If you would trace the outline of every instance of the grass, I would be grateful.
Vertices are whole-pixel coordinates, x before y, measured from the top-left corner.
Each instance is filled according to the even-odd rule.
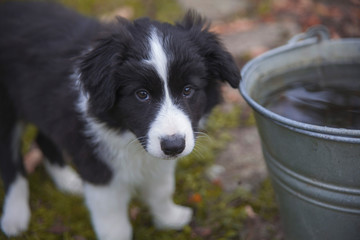
[[[146,16],[162,21],[168,21],[172,22],[177,20],[183,15],[183,11],[175,0],[106,0],[102,1],[98,0],[58,0],[63,4],[72,8],[76,9],[83,14],[90,16],[95,16],[99,17],[108,15],[108,14],[113,12],[122,8],[130,8],[133,10],[133,14],[132,18],[137,18],[141,17]]]

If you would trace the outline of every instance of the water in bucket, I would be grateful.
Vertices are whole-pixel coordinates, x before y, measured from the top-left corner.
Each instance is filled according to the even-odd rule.
[[[316,125],[337,128],[360,129],[360,67],[358,64],[343,64],[341,65],[329,65],[318,67],[312,67],[296,71],[288,72],[271,78],[269,82],[282,82],[282,79],[286,79],[293,78],[290,83],[269,93],[264,99],[262,105],[275,113],[294,120]]]

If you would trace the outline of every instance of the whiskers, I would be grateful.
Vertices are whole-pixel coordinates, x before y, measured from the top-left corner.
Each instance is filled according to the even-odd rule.
[[[199,131],[200,132],[194,132],[196,136],[196,140],[199,139],[206,139],[210,141],[213,139],[207,134],[203,132]]]
[[[207,147],[208,143],[212,144],[214,140],[207,134],[203,132],[199,131],[195,132],[194,132],[196,143],[191,154],[197,158],[204,159],[206,155]],[[131,157],[133,153],[142,154],[146,154],[147,152],[145,148],[147,139],[147,136],[142,136],[140,137],[135,137],[130,140],[129,141],[125,146],[125,153],[127,157]]]
[[[197,158],[204,159],[205,157],[203,153],[207,150],[206,149],[204,145],[203,146],[203,141],[208,141],[212,142],[213,140],[208,134],[198,131],[200,132],[195,132],[196,143],[193,150],[192,154],[194,154]]]
[[[191,154],[195,156],[195,157],[200,159],[204,159],[204,155],[203,154],[204,148],[203,148],[198,144],[197,143],[194,147],[194,148]]]
[[[146,136],[141,136],[143,137],[138,137],[130,141],[126,144],[126,149],[128,153],[130,150],[138,152],[145,153],[146,151],[144,147],[145,146]]]

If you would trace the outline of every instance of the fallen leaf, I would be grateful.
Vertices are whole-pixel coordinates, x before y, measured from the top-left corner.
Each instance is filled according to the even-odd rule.
[[[202,197],[199,193],[196,193],[192,194],[189,198],[189,202],[192,203],[198,203],[202,202]]]
[[[59,219],[57,219],[53,225],[49,228],[49,232],[56,234],[60,234],[59,235],[64,233],[70,230],[70,228],[64,225],[63,221]]]
[[[130,217],[132,220],[136,220],[136,219],[140,212],[140,208],[136,206],[132,207],[130,209]]]
[[[245,211],[247,215],[250,219],[255,219],[257,215],[256,214],[253,209],[250,205],[246,205],[245,207]]]
[[[196,235],[200,237],[206,237],[211,235],[212,231],[213,230],[209,227],[195,227],[193,230]]]

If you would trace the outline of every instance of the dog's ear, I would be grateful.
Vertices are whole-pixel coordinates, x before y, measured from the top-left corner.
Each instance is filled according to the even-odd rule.
[[[89,99],[90,106],[95,113],[103,112],[110,109],[114,105],[116,97],[116,93],[118,86],[118,81],[116,80],[114,75],[117,67],[120,67],[123,62],[126,55],[126,50],[128,45],[132,38],[130,34],[122,24],[127,24],[123,21],[118,21],[115,32],[114,30],[108,32],[102,33],[98,40],[95,43],[93,48],[82,56],[79,60],[80,84],[82,88],[85,92]]]
[[[205,58],[207,68],[210,75],[209,77],[215,79],[226,81],[234,88],[238,87],[240,79],[240,71],[233,58],[225,49],[221,42],[216,34],[209,31],[210,24],[203,18],[199,14],[192,10],[187,12],[182,21],[176,24],[180,28],[189,31],[189,35],[192,41],[198,46],[201,56]]]

